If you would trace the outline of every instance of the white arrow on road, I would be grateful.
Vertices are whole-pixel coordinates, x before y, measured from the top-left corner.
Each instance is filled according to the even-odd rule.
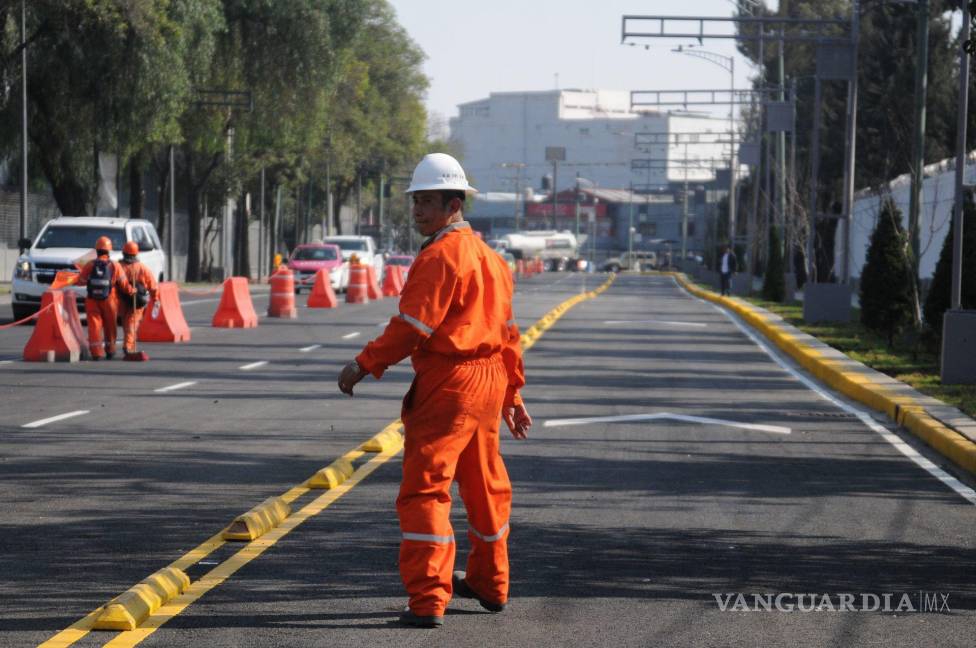
[[[657,324],[675,326],[683,326],[703,328],[709,326],[705,323],[697,322],[677,321],[653,319],[645,319],[641,320],[607,320],[602,323],[607,325],[626,324]]]
[[[749,430],[780,434],[791,434],[791,428],[770,425],[742,423],[727,420],[662,412],[664,413],[611,416],[583,418],[555,419],[545,421],[542,427],[557,427],[583,425],[594,423],[610,423],[661,420],[672,420],[713,425],[719,425]]]

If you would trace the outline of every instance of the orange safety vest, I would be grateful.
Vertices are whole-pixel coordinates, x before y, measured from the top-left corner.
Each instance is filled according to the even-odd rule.
[[[444,227],[425,242],[411,268],[400,297],[398,315],[393,317],[382,334],[368,344],[355,360],[364,369],[379,379],[386,369],[409,355],[418,374],[427,368],[501,354],[509,377],[505,405],[521,404],[518,391],[525,383],[519,331],[511,307],[513,288],[511,274],[503,258],[475,236],[467,222],[461,221]]]

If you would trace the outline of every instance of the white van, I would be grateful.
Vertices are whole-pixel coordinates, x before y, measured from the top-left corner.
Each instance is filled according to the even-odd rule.
[[[166,257],[154,226],[147,220],[104,217],[59,217],[48,222],[41,230],[36,239],[17,260],[11,287],[13,317],[18,320],[28,316],[39,310],[42,295],[53,281],[57,272],[62,270],[77,271],[75,263],[79,258],[92,251],[96,240],[103,235],[112,239],[113,248],[111,259],[119,261],[122,257],[122,246],[129,240],[137,242],[140,248],[139,260],[146,265],[160,281],[165,280]],[[82,309],[86,292],[84,288],[74,288]]]
[[[374,240],[371,236],[359,235],[335,235],[322,238],[322,242],[338,245],[341,250],[343,261],[348,262],[354,253],[362,265],[373,265],[378,280],[383,275],[384,265],[383,257],[378,251]]]

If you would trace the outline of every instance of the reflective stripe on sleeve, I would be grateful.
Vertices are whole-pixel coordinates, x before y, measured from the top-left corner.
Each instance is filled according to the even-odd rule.
[[[409,532],[403,532],[401,537],[405,540],[409,540],[425,542],[432,542],[440,544],[450,544],[454,543],[454,535],[442,536],[430,534],[413,533]]]
[[[485,542],[494,542],[500,540],[508,529],[510,524],[507,521],[496,534],[488,536],[483,535],[473,528],[469,527],[469,531],[471,534]]]
[[[409,324],[413,326],[426,335],[430,336],[434,331],[433,329],[414,317],[401,312],[398,316]]]

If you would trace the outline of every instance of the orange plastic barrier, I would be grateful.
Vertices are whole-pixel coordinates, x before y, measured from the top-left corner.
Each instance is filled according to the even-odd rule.
[[[297,318],[297,312],[295,304],[295,290],[294,275],[291,269],[286,266],[281,266],[270,278],[270,299],[267,313],[268,317],[285,318]]]
[[[395,297],[400,294],[402,287],[402,280],[399,273],[400,267],[387,265],[382,286],[382,297]]]
[[[69,289],[60,290],[63,296],[63,304],[67,321],[80,347],[80,360],[87,360],[91,358],[91,354],[89,349],[86,332],[81,323],[80,316],[77,304],[77,297],[75,292]]]
[[[47,362],[60,361],[75,362],[82,358],[82,350],[86,348],[84,340],[78,339],[70,321],[70,315],[65,305],[66,301],[74,301],[75,297],[73,291],[66,297],[65,292],[48,290],[42,297],[41,311],[32,334],[23,351],[23,360],[31,362]]]
[[[212,327],[235,328],[252,328],[258,326],[258,319],[254,309],[249,290],[248,279],[244,277],[230,277],[223,283],[223,293],[218,308],[213,317],[212,322]]]
[[[312,308],[333,308],[338,306],[337,298],[332,287],[328,271],[323,268],[316,272],[314,284],[310,295],[307,300],[307,307]]]
[[[406,274],[407,272],[405,268],[400,266],[395,266],[397,284],[398,286],[398,294],[402,292],[406,279]]]
[[[367,273],[367,294],[370,300],[375,300],[381,299],[384,296],[380,288],[374,266],[370,264],[365,266]]]
[[[185,342],[191,339],[190,329],[187,324],[181,307],[178,284],[174,282],[160,282],[156,298],[151,298],[146,308],[146,312],[139,327],[137,340],[147,342]]]
[[[351,264],[349,272],[350,276],[345,299],[346,303],[368,303],[370,298],[368,292],[368,276],[366,266],[359,264]]]

